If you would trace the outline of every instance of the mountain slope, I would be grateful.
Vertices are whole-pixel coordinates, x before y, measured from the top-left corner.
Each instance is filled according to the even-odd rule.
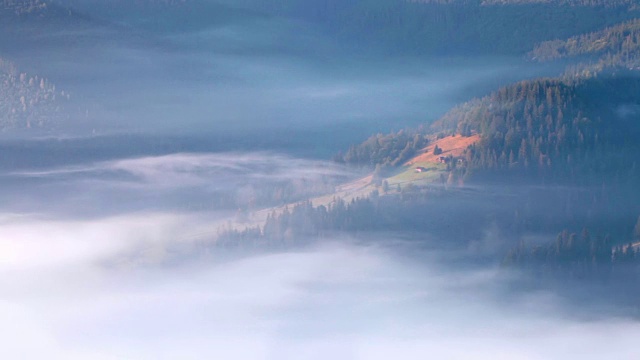
[[[617,68],[634,69],[640,68],[640,18],[626,22],[591,33],[573,37],[563,40],[550,41],[539,44],[528,55],[532,60],[542,62],[564,59],[571,61],[575,64],[569,68],[569,74],[588,74],[614,70]]]
[[[481,141],[470,147],[466,155],[469,170],[490,172],[494,174],[509,173],[591,183],[601,181],[613,174],[630,181],[638,176],[636,161],[640,153],[637,140],[640,135],[640,106],[640,78],[634,73],[625,73],[614,76],[597,78],[543,79],[522,82],[502,89],[484,98],[471,101],[454,109],[433,125],[433,129],[447,133],[481,134]]]

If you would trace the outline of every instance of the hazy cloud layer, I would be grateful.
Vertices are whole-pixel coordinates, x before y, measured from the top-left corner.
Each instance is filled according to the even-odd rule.
[[[313,179],[321,177],[344,177],[353,175],[354,171],[333,162],[295,158],[280,154],[264,153],[222,153],[204,154],[182,153],[153,157],[144,157],[103,162],[87,166],[66,167],[42,171],[24,172],[14,172],[9,176],[24,177],[42,177],[47,178],[64,177],[68,175],[81,177],[92,177],[96,179],[108,179],[110,175],[121,174],[127,174],[132,183],[138,183],[143,186],[174,187],[182,187],[199,185],[224,186],[233,186],[240,177],[244,179],[280,181],[299,179]]]
[[[568,357],[633,359],[640,326],[625,319],[585,322],[564,315],[562,302],[548,294],[533,294],[508,301],[496,300],[502,275],[493,268],[452,271],[441,265],[448,255],[400,246],[357,245],[341,239],[312,249],[250,256],[234,260],[216,260],[216,256],[198,256],[200,260],[170,267],[161,266],[168,249],[182,243],[175,235],[184,230],[185,218],[177,215],[147,214],[142,217],[111,218],[88,222],[50,222],[27,217],[5,217],[0,232],[0,277],[3,321],[0,328],[5,344],[0,351],[5,359],[18,357],[63,359],[110,358],[165,359],[235,358],[240,359],[412,359],[418,357],[457,359],[564,359]]]
[[[366,244],[347,238],[324,239],[312,248],[231,257],[204,244],[213,240],[219,225],[230,215],[211,211],[183,211],[180,204],[195,198],[210,199],[210,186],[236,190],[250,184],[257,189],[272,182],[351,175],[345,169],[330,163],[270,153],[183,153],[88,162],[83,165],[42,168],[37,171],[4,170],[2,194],[4,206],[0,219],[0,318],[0,335],[4,339],[0,352],[1,358],[98,359],[176,359],[226,358],[243,359],[413,359],[417,357],[456,359],[565,359],[579,354],[582,359],[634,359],[639,326],[635,321],[594,314],[588,322],[574,315],[562,298],[541,291],[514,295],[509,287],[511,276],[492,266],[461,266],[460,254],[436,251],[430,246],[418,247],[391,235],[371,234]],[[472,245],[491,248],[497,235],[487,228],[485,243]]]

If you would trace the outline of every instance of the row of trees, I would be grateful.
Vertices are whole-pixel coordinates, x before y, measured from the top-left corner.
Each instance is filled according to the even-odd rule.
[[[241,231],[230,229],[222,231],[217,238],[217,244],[226,248],[262,246],[267,247],[281,247],[304,243],[325,235],[341,231],[353,231],[366,228],[373,229],[376,216],[373,200],[366,198],[361,198],[348,203],[337,197],[331,205],[314,207],[308,200],[300,203],[279,213],[273,212],[269,214],[264,225],[249,228]]]
[[[503,262],[504,266],[513,267],[541,274],[554,276],[559,274],[582,278],[596,276],[608,275],[617,267],[625,267],[629,265],[640,265],[640,251],[636,243],[630,242],[623,245],[615,245],[610,235],[600,236],[592,236],[585,227],[579,235],[565,230],[558,234],[556,240],[547,244],[529,246],[522,243],[508,252]],[[636,233],[636,241],[640,240],[640,233]]]
[[[598,272],[603,273],[609,265],[622,265],[640,261],[635,246],[629,246],[629,242],[640,242],[640,219],[636,222],[633,239],[629,236],[633,228],[629,223],[628,213],[637,209],[628,207],[618,199],[611,199],[611,208],[600,200],[593,203],[589,192],[571,191],[560,189],[510,191],[502,195],[491,192],[477,192],[447,191],[444,187],[434,186],[426,188],[408,184],[397,191],[394,186],[384,194],[375,191],[368,197],[345,201],[336,197],[330,205],[313,206],[310,202],[304,201],[280,211],[269,214],[264,224],[243,230],[228,228],[220,232],[214,245],[226,248],[279,248],[308,243],[340,234],[366,238],[375,237],[378,233],[395,232],[415,236],[415,240],[438,239],[440,246],[465,246],[475,242],[491,244],[489,254],[508,253],[503,262],[513,267],[552,273],[563,272],[576,276],[584,276]],[[510,244],[532,234],[546,234],[561,231],[555,242],[531,246],[521,244],[514,248]],[[587,224],[594,229],[615,229],[610,236],[593,236],[586,230],[577,235],[560,229],[579,224]],[[627,239],[623,243],[616,239]]]
[[[356,198],[348,202],[336,197],[330,205],[313,206],[310,202],[302,202],[281,212],[274,212],[269,215],[264,225],[241,230],[231,228],[221,231],[216,240],[216,245],[224,247],[252,247],[256,246],[275,247],[304,243],[341,233],[357,236],[361,234],[373,234],[377,232],[398,231],[408,234],[417,234],[418,238],[423,238],[425,234],[442,235],[450,244],[467,241],[480,236],[484,219],[481,215],[485,206],[481,203],[465,207],[461,202],[469,199],[458,199],[440,189],[434,188],[430,190],[408,185],[397,191],[393,189],[383,197],[376,189],[369,197]]]
[[[573,37],[565,40],[556,40],[544,42],[538,45],[529,55],[532,60],[544,62],[559,59],[570,59],[575,61],[566,70],[565,77],[569,78],[578,76],[585,77],[614,74],[627,71],[640,69],[640,19],[636,19],[587,34]]]

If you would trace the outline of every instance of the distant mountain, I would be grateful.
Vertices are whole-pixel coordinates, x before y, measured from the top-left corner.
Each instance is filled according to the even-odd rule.
[[[122,26],[162,33],[181,31],[195,31],[205,29],[209,27],[243,20],[247,18],[254,18],[257,14],[251,11],[243,10],[221,4],[215,1],[201,0],[112,0],[108,1],[98,0],[56,0],[57,3],[89,15],[93,18],[102,20]]]
[[[560,60],[572,63],[568,70],[568,75],[590,75],[597,73],[614,71],[618,68],[633,69],[640,69],[640,19],[636,19],[587,34],[573,37],[563,40],[550,41],[539,44],[528,55],[531,60],[542,62]]]
[[[603,0],[568,0],[564,1],[510,0],[503,1],[453,0],[408,1],[402,0],[275,0],[271,1],[247,0],[223,0],[227,3],[279,16],[290,17],[318,24],[332,34],[346,41],[353,47],[386,51],[434,55],[443,54],[477,54],[500,55],[524,54],[540,42],[573,36],[592,31],[640,16],[636,0],[616,0],[612,2]]]

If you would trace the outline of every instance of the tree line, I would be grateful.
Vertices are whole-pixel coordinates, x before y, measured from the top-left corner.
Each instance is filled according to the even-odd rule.
[[[378,134],[370,137],[361,144],[353,145],[344,153],[338,153],[333,158],[334,161],[352,166],[373,168],[377,165],[395,167],[399,166],[417,154],[428,144],[427,138],[424,134],[424,128],[419,128],[414,130],[403,130],[386,134]]]
[[[528,245],[521,243],[509,251],[503,261],[503,265],[531,272],[540,275],[555,276],[560,275],[578,278],[607,277],[618,270],[628,274],[629,267],[640,268],[640,249],[635,241],[640,241],[640,217],[635,229],[633,240],[625,244],[615,243],[609,235],[600,235],[592,236],[587,228],[583,229],[580,234],[573,233],[567,230],[560,232],[555,240],[546,244],[536,245]]]

